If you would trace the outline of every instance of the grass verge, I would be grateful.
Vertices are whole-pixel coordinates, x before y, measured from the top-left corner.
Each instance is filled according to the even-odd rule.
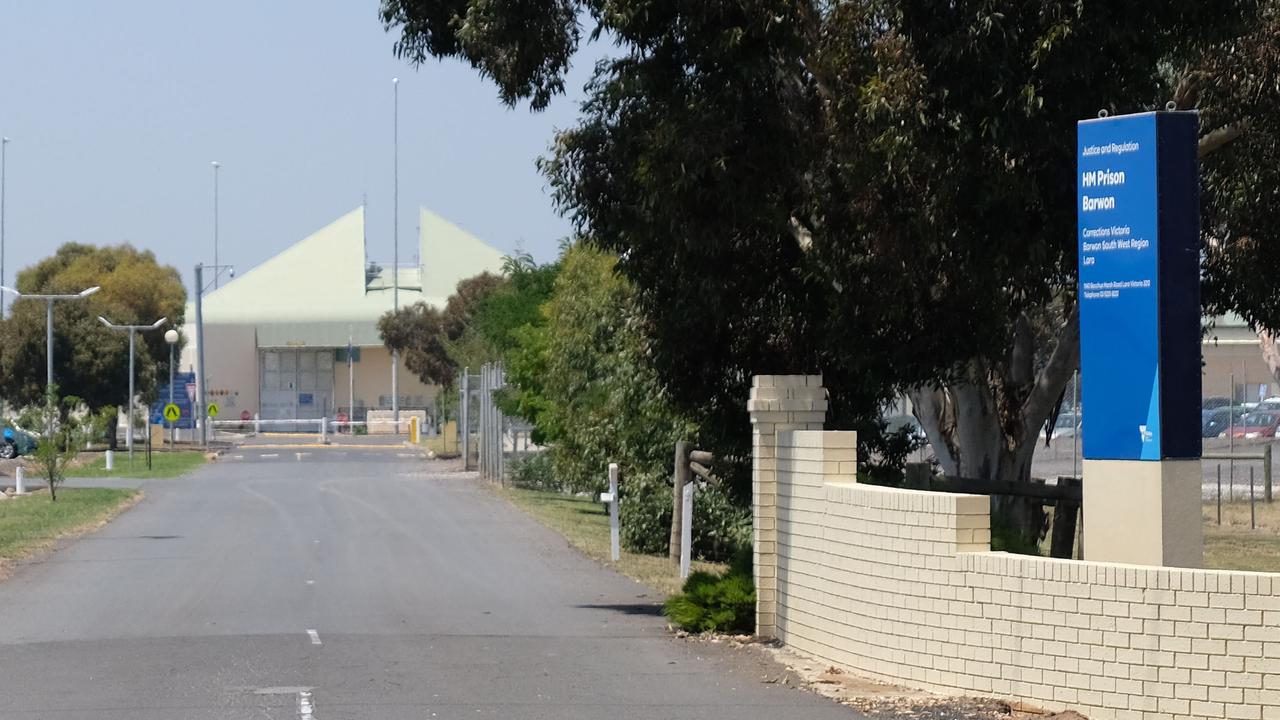
[[[588,499],[551,492],[499,487],[494,486],[494,491],[543,524],[564,536],[569,544],[593,559],[661,593],[664,598],[680,591],[682,583],[674,566],[664,557],[629,553],[624,549],[617,564],[610,560],[609,516],[601,504]],[[692,569],[718,573],[727,569],[723,564],[694,561]]]
[[[1269,504],[1259,500],[1255,506],[1257,529],[1250,528],[1250,508],[1248,502],[1222,503],[1222,525],[1217,524],[1217,503],[1205,503],[1203,507],[1205,550],[1205,567],[1215,569],[1272,572],[1280,572],[1280,501]]]
[[[145,450],[140,452],[135,448],[134,457],[131,461],[126,452],[117,452],[114,461],[114,470],[108,471],[105,467],[105,456],[99,455],[87,463],[67,470],[66,477],[81,477],[104,478],[111,477],[157,479],[178,477],[194,470],[206,463],[206,455],[200,451],[152,452],[152,468],[147,468]]]
[[[141,498],[141,493],[133,490],[90,488],[64,488],[59,490],[57,502],[50,502],[47,490],[0,501],[0,580],[7,575],[6,569],[14,562],[46,548],[59,538],[74,536],[93,531]]]

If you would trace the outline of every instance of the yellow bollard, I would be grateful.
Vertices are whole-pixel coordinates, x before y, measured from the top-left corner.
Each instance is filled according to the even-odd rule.
[[[412,444],[419,444],[420,440],[420,430],[417,416],[411,416],[409,419],[409,439]]]

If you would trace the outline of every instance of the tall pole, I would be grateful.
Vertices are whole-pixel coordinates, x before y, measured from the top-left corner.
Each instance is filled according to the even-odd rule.
[[[208,430],[207,425],[207,419],[204,415],[206,386],[205,375],[205,344],[203,334],[202,301],[203,289],[203,264],[197,263],[195,267],[195,301],[196,335],[197,350],[196,354],[197,370],[196,374],[197,394],[197,405],[194,415],[201,429],[201,446],[207,445]]]
[[[169,392],[168,405],[174,405],[175,361],[175,349],[176,343],[170,342],[169,345],[170,349],[169,378]],[[170,445],[171,451],[176,449],[176,421],[170,421]]]
[[[349,401],[348,422],[355,422],[354,407],[354,386],[353,363],[353,337],[349,335],[347,351],[347,361],[349,394]],[[348,431],[352,427],[348,425]]]
[[[54,300],[50,298],[46,300],[47,308],[46,345],[47,350],[46,394],[50,399],[52,397],[53,381],[53,306]]]
[[[213,168],[214,189],[213,198],[213,224],[214,266],[215,270],[214,287],[218,288],[220,266],[218,249],[219,241],[219,214],[218,171],[221,165],[218,161],[213,161],[211,164]]]
[[[392,275],[393,281],[393,309],[398,311],[399,268],[398,255],[398,78],[393,78],[393,225],[393,242],[394,246]],[[392,349],[392,396],[393,426],[398,436],[400,429],[399,422],[400,418],[398,396],[398,350]]]
[[[130,326],[128,331],[129,337],[129,373],[127,407],[126,445],[131,461],[133,457],[133,447],[135,380],[135,328]]]
[[[6,195],[7,145],[11,140],[7,137],[0,137],[0,286],[5,285],[5,229]],[[5,302],[3,293],[0,293],[0,320],[4,317]]]

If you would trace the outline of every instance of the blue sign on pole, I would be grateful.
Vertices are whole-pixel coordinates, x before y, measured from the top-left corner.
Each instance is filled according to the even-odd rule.
[[[1197,120],[1193,112],[1157,112],[1081,121],[1078,126],[1077,204],[1083,437],[1083,456],[1088,459],[1155,460],[1201,456],[1200,390],[1199,214],[1198,205]]]

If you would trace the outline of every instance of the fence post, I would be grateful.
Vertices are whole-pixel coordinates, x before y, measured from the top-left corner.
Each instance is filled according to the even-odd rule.
[[[690,572],[691,556],[693,498],[695,487],[695,483],[689,482],[684,486],[682,495],[683,515],[686,521],[682,523],[681,532],[680,565],[680,577],[683,579],[688,577]]]
[[[1272,443],[1268,442],[1263,449],[1263,464],[1264,496],[1267,503],[1271,503],[1273,499],[1272,480]]]
[[[672,522],[669,543],[669,559],[673,565],[679,565],[682,533],[683,507],[683,489],[688,482],[690,473],[687,440],[678,440],[675,445],[674,457]]]
[[[469,400],[470,396],[469,389],[469,367],[463,367],[460,385],[460,407],[458,428],[461,454],[463,458],[463,470],[470,470],[469,448]]]
[[[609,483],[611,501],[610,506],[610,533],[611,553],[612,561],[617,562],[620,558],[620,543],[619,510],[620,497],[619,492],[619,468],[617,463],[610,463],[608,467]]]
[[[1080,506],[1079,502],[1063,498],[1056,501],[1053,521],[1050,557],[1068,559],[1073,558],[1073,552]],[[1058,485],[1065,487],[1081,487],[1079,478],[1058,477]]]

